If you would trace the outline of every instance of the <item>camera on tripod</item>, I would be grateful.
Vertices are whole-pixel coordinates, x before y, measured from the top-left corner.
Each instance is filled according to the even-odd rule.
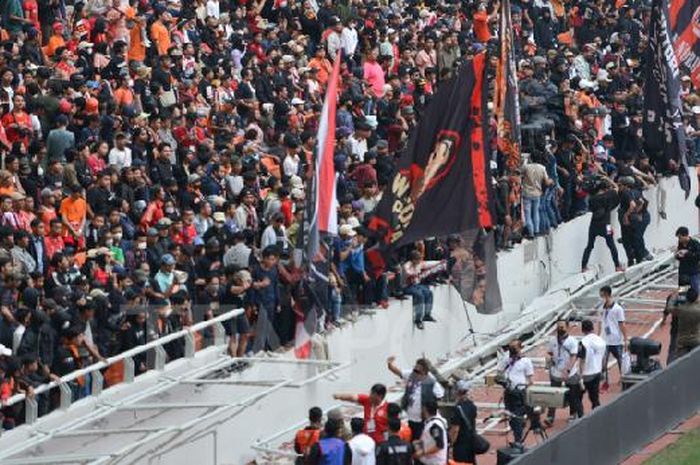
[[[657,355],[661,352],[662,344],[652,339],[637,337],[632,337],[629,343],[629,350],[630,354],[635,356],[635,359],[631,366],[630,373],[623,375],[621,379],[622,389],[625,390],[631,387],[635,384],[644,380],[652,373],[661,369],[661,363],[652,357]]]
[[[635,356],[636,359],[631,368],[631,372],[637,374],[648,374],[661,369],[661,365],[657,359],[650,358],[657,355],[661,352],[662,343],[648,338],[634,337],[630,339],[629,346],[629,350],[630,354]]]

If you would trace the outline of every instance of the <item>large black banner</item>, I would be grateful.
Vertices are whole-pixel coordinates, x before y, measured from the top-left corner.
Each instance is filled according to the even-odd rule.
[[[680,94],[680,72],[672,41],[669,34],[669,15],[667,3],[662,0],[654,0],[653,4],[647,52],[644,99],[645,103],[644,131],[644,147],[654,164],[664,172],[677,171],[681,186],[688,197],[690,189],[690,181],[687,170],[686,155],[686,139],[682,120]]]
[[[478,283],[482,290],[478,299],[474,298],[474,285],[457,286],[463,298],[478,305],[479,312],[498,312],[502,306],[495,272],[496,262],[495,249],[483,241],[493,237],[478,231],[493,227],[491,181],[486,133],[488,129],[487,108],[487,84],[484,80],[486,57],[484,52],[462,66],[454,78],[441,86],[431,101],[398,164],[397,172],[385,191],[368,226],[380,238],[379,249],[370,251],[369,256],[376,268],[383,268],[385,258],[398,247],[429,237],[444,237],[454,234],[461,235],[457,245],[465,253],[459,253],[459,269],[472,270],[474,276],[463,276],[459,279]],[[486,282],[485,276],[491,276],[490,282]]]

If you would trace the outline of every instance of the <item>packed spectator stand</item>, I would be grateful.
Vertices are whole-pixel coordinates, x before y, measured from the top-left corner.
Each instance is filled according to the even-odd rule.
[[[324,91],[336,52],[343,51],[334,161],[337,177],[339,236],[332,247],[331,310],[321,321],[326,331],[341,322],[343,312],[362,306],[385,306],[388,297],[412,297],[421,310],[416,326],[430,320],[429,289],[418,291],[408,277],[423,260],[444,259],[449,244],[436,238],[403,248],[380,280],[370,279],[365,253],[375,240],[364,226],[394,171],[395,162],[432,95],[466,57],[499,48],[495,36],[499,5],[470,2],[379,2],[350,1],[166,2],[5,0],[3,4],[0,100],[1,199],[0,396],[4,400],[82,367],[213,317],[225,308],[245,308],[247,313],[228,325],[231,356],[252,351],[260,310],[273,325],[281,346],[293,345],[299,310],[294,297],[303,274],[292,254],[303,232],[308,187]],[[499,222],[498,246],[503,250],[526,237],[545,234],[562,222],[591,210],[591,198],[602,190],[629,191],[627,202],[643,199],[641,191],[659,175],[674,174],[678,166],[652,166],[644,153],[641,134],[642,80],[648,8],[633,1],[619,9],[603,1],[553,2],[513,2],[512,11],[523,126],[523,152],[530,154],[530,163],[517,172],[508,172],[493,143],[492,165]],[[683,78],[684,115],[694,160],[700,128],[700,98],[687,75]],[[634,213],[640,217],[625,246],[629,263],[644,260],[644,211]],[[3,427],[10,429],[24,420],[20,407],[3,409]],[[89,393],[89,379],[71,384],[75,400]],[[181,343],[166,346],[169,359],[183,357]],[[56,400],[48,396],[40,403],[44,413],[56,407]],[[149,369],[146,358],[137,361],[136,374]]]

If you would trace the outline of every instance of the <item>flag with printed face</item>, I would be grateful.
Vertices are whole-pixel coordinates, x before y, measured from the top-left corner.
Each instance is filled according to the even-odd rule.
[[[463,234],[469,236],[453,243],[462,250],[456,253],[460,266],[483,270],[495,270],[496,262],[495,249],[489,246],[482,232],[493,227],[493,201],[488,148],[487,83],[485,78],[486,54],[480,53],[463,65],[452,79],[441,85],[427,107],[398,164],[396,173],[384,192],[382,198],[367,226],[379,239],[378,247],[368,251],[368,258],[374,270],[383,270],[391,253],[403,245],[430,237],[444,237]],[[497,280],[492,272],[492,281],[479,281],[489,297],[480,299],[479,311],[486,313],[497,312],[501,307]],[[458,289],[464,299],[474,303],[474,286],[467,284]],[[482,251],[475,255],[475,247]]]

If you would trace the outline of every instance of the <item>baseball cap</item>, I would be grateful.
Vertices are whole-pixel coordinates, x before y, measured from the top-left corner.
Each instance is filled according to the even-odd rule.
[[[162,264],[167,265],[173,265],[175,264],[175,260],[172,254],[166,254],[162,256],[161,262]]]
[[[213,218],[215,222],[225,222],[226,218],[224,213],[222,212],[216,212],[213,214]]]
[[[339,229],[339,234],[342,235],[346,236],[353,237],[357,234],[356,233],[352,226],[348,224],[343,224]]]
[[[458,381],[457,382],[455,386],[455,387],[458,392],[466,392],[470,390],[471,384],[469,381],[463,379]]]

